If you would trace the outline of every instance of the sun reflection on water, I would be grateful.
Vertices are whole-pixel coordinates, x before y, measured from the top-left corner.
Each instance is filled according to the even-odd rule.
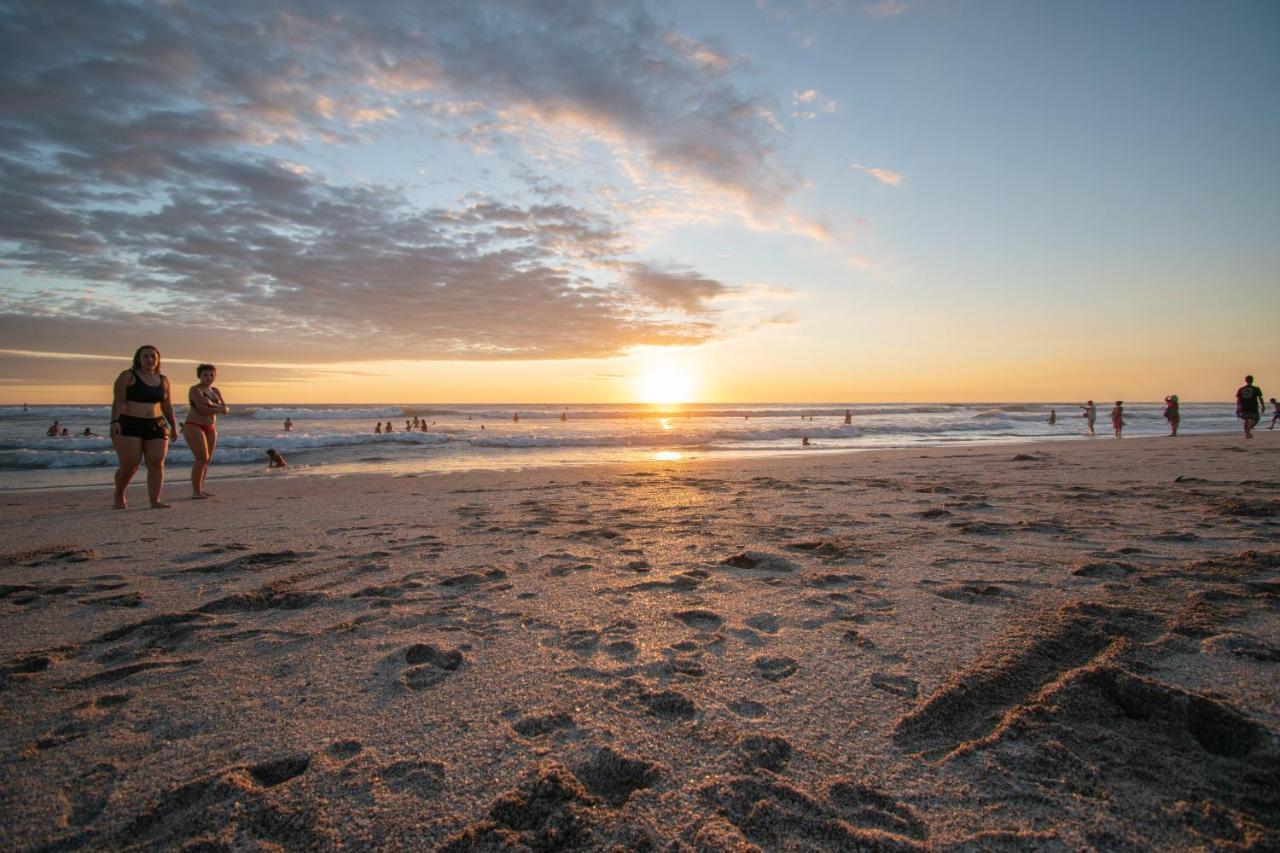
[[[654,461],[661,461],[665,462],[670,461],[678,461],[684,459],[684,454],[678,451],[668,451],[660,451],[656,453],[652,457]]]

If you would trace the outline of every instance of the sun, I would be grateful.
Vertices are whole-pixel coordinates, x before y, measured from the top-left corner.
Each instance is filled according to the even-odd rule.
[[[637,401],[649,404],[669,405],[690,402],[693,398],[696,384],[692,375],[686,370],[674,365],[663,365],[649,370],[637,378],[635,392]]]

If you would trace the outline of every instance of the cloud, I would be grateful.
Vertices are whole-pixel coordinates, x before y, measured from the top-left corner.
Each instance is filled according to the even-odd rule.
[[[828,113],[836,113],[837,106],[834,100],[819,93],[813,89],[793,91],[792,102],[793,109],[792,116],[797,118],[812,119],[816,117],[819,112]]]
[[[852,163],[850,168],[868,175],[874,178],[882,184],[892,187],[898,187],[905,181],[906,177],[904,174],[885,169],[869,167],[856,163]]]
[[[440,358],[560,358],[614,355],[633,346],[700,343],[721,334],[713,322],[670,314],[701,314],[726,287],[693,271],[661,272],[636,259],[625,223],[600,205],[551,194],[544,202],[476,198],[425,208],[401,188],[320,168],[349,147],[394,127],[469,137],[476,145],[519,142],[513,117],[549,130],[576,129],[617,146],[636,169],[664,179],[683,178],[742,203],[752,221],[821,231],[784,210],[799,179],[778,161],[778,105],[739,83],[744,62],[719,45],[674,33],[639,3],[598,4],[582,0],[436,2],[427,18],[415,4],[372,2],[358,9],[328,0],[133,4],[88,0],[72,5],[30,1],[0,7],[0,250],[6,285],[0,296],[0,334],[14,348],[131,351],[141,337],[202,358],[232,351],[269,359]]]
[[[866,3],[863,7],[867,14],[874,18],[879,19],[897,16],[905,12],[910,8],[910,4],[904,0],[877,0],[877,2]]]
[[[666,271],[642,264],[633,264],[627,275],[628,282],[633,290],[643,298],[662,308],[678,310],[688,314],[705,313],[709,310],[707,303],[731,290],[723,284],[691,271]]]

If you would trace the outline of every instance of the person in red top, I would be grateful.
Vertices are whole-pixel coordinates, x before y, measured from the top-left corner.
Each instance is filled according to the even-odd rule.
[[[1246,439],[1252,438],[1252,431],[1259,421],[1265,408],[1263,393],[1260,388],[1253,384],[1254,377],[1249,375],[1245,377],[1245,385],[1236,390],[1236,416],[1242,420],[1244,425],[1244,432]]]

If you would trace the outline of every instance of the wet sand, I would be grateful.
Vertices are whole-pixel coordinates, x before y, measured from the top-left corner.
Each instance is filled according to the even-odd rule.
[[[1261,431],[1251,443],[1233,435],[909,450],[740,462],[695,462],[412,477],[300,477],[218,482],[217,500],[185,501],[185,468],[170,470],[172,510],[148,511],[139,481],[127,513],[109,509],[110,491],[1,494],[0,625],[0,845],[7,849],[89,849],[199,844],[331,848],[775,850],[1280,847],[1280,435]]]

